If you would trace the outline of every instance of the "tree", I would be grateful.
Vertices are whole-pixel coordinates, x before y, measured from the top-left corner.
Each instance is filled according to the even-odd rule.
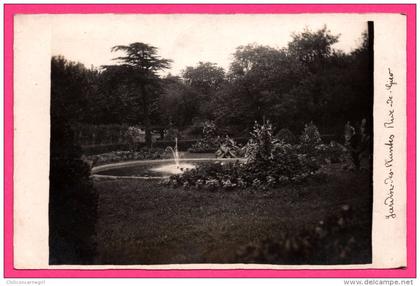
[[[198,99],[196,108],[199,112],[199,115],[202,120],[210,119],[212,115],[212,102],[216,93],[221,89],[225,81],[225,73],[222,67],[218,67],[215,63],[205,62],[199,62],[197,66],[193,67],[189,66],[182,72],[182,77],[186,85],[196,94],[196,98]]]
[[[341,132],[343,125],[349,120],[354,121],[369,117],[372,112],[372,106],[371,101],[373,97],[370,87],[371,83],[369,64],[370,60],[368,55],[367,34],[362,35],[362,45],[352,53],[346,54],[332,47],[338,40],[340,35],[333,35],[325,28],[315,32],[307,30],[300,34],[295,34],[289,45],[289,53],[302,63],[303,71],[300,82],[288,94],[296,101],[299,107],[299,112],[295,114],[294,120],[314,121],[323,133]]]
[[[206,62],[199,62],[197,66],[195,67],[188,66],[182,73],[183,78],[188,85],[204,94],[208,94],[219,89],[222,85],[224,81],[225,75],[223,68],[219,67],[214,63]]]
[[[125,77],[120,68],[109,67],[101,72],[99,86],[99,91],[96,103],[99,107],[101,115],[101,124],[125,124],[134,125],[138,124],[141,119],[141,110],[139,112],[138,95],[132,92],[124,83],[122,78]]]
[[[276,125],[282,124],[287,125],[287,120],[294,107],[287,103],[294,103],[284,99],[284,95],[294,86],[300,81],[301,69],[301,65],[292,57],[288,55],[287,50],[283,49],[278,49],[267,46],[252,44],[244,46],[237,47],[227,78],[229,82],[222,91],[218,93],[217,100],[217,107],[213,109],[216,114],[215,118],[219,121],[224,121],[224,125],[229,124],[242,125],[242,128],[247,129],[256,121],[262,122],[265,119],[269,119]],[[246,134],[248,130],[244,130]]]
[[[90,177],[90,168],[81,158],[81,148],[75,143],[71,124],[79,120],[77,116],[89,112],[83,107],[86,84],[84,75],[84,69],[81,65],[69,62],[61,57],[53,57],[51,63],[51,129],[50,152],[50,186],[49,209],[49,259],[51,264],[93,264],[96,249],[95,242],[95,228],[97,217],[97,195]]]
[[[295,132],[302,129],[306,123],[313,121],[323,133],[330,133],[336,130],[341,133],[342,127],[347,120],[359,120],[368,116],[372,109],[370,102],[372,98],[369,86],[372,81],[369,78],[369,62],[366,35],[360,47],[349,55],[334,49],[333,45],[338,41],[340,35],[334,35],[325,27],[315,32],[307,29],[300,33],[292,34],[292,39],[286,48],[281,49],[253,44],[237,47],[227,77],[227,83],[217,93],[215,102],[212,109],[219,126],[235,126],[234,130],[242,130],[252,125],[255,120],[259,121],[270,120],[276,130],[287,128]]]
[[[192,125],[193,119],[200,116],[199,108],[200,102],[198,95],[194,90],[194,89],[184,83],[179,77],[168,76],[163,79],[163,91],[160,97],[160,101],[159,105],[161,113],[160,119],[162,120],[162,124],[168,126],[173,125],[179,129]]]
[[[332,35],[325,25],[323,28],[315,32],[313,32],[307,28],[301,33],[297,34],[295,33],[291,35],[293,39],[288,45],[288,52],[310,68],[311,68],[313,64],[317,64],[321,63],[324,59],[328,58],[333,52],[332,44],[333,45],[338,42],[339,35]]]
[[[92,121],[92,110],[88,110],[92,107],[91,100],[95,95],[97,86],[96,85],[99,75],[98,71],[92,69],[88,70],[83,64],[66,60],[63,56],[53,56],[51,60],[51,81],[52,105],[56,109],[51,111],[66,117],[69,123]]]
[[[158,73],[160,71],[169,68],[171,60],[160,58],[157,54],[157,48],[144,43],[135,42],[127,46],[123,45],[115,46],[112,49],[113,52],[123,51],[124,55],[114,59],[119,64],[104,67],[107,71],[111,71],[119,76],[121,80],[119,84],[123,85],[127,93],[134,99],[132,105],[138,105],[145,131],[146,146],[151,147],[151,129],[153,113],[157,110],[159,94],[157,91],[160,87],[160,79]]]

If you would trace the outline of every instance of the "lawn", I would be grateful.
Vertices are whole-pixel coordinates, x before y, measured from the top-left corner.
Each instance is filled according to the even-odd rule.
[[[159,180],[99,180],[94,183],[99,195],[99,218],[97,224],[97,251],[96,264],[154,264],[219,263],[269,263],[276,260],[278,264],[287,263],[316,263],[320,264],[337,263],[369,263],[371,259],[371,228],[372,194],[369,173],[360,171],[344,171],[337,167],[330,167],[329,176],[325,182],[314,182],[298,185],[290,185],[266,191],[246,190],[211,192],[206,190],[175,188],[160,185]],[[343,208],[347,211],[345,231],[332,231],[333,235],[324,237],[318,248],[312,249],[312,258],[307,261],[298,258],[305,256],[306,243],[299,243],[307,233],[326,223],[339,221]],[[283,258],[278,259],[279,253],[284,253],[284,247],[279,250],[275,246],[278,241],[285,241],[291,235],[291,247],[287,246],[288,251]],[[327,249],[342,242],[347,245],[344,254],[338,255]],[[307,239],[311,245],[315,245],[310,235]]]

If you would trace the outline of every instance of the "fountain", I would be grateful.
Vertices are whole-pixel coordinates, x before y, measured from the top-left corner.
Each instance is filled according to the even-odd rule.
[[[166,149],[166,151],[170,150],[172,154],[175,162],[176,167],[179,169],[179,155],[177,142],[177,137],[175,137],[175,148],[173,148],[169,146]]]
[[[194,168],[195,168],[195,165],[187,163],[180,163],[180,158],[178,150],[177,138],[175,138],[175,146],[174,148],[170,147],[170,146],[166,148],[166,150],[171,151],[172,154],[174,159],[174,164],[168,164],[155,168],[151,169],[152,171],[165,173],[174,174],[178,174],[182,173],[187,170]]]

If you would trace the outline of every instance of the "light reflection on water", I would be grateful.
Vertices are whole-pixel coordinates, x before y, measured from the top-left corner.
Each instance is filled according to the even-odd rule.
[[[180,174],[184,172],[185,171],[195,168],[196,166],[192,164],[186,163],[182,163],[178,164],[171,164],[163,165],[159,167],[153,168],[151,168],[151,171],[162,173],[171,174]]]

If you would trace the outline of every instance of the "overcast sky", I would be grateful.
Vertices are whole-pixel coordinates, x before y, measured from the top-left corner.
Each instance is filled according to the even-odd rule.
[[[111,52],[111,47],[118,45],[127,45],[134,42],[143,42],[157,47],[160,56],[173,60],[172,67],[167,71],[177,75],[187,66],[194,66],[200,61],[208,61],[213,62],[226,69],[232,60],[232,56],[237,46],[255,43],[279,48],[285,47],[291,39],[291,32],[301,32],[307,27],[314,31],[322,28],[324,23],[333,34],[341,34],[339,41],[334,48],[348,52],[359,46],[361,42],[361,35],[367,28],[366,17],[362,15],[334,15],[328,14],[310,15],[306,14],[288,15],[193,15],[55,15],[51,17],[52,25],[52,55],[62,55],[69,60],[81,62],[88,67],[97,67],[112,63],[112,59],[119,54]]]

